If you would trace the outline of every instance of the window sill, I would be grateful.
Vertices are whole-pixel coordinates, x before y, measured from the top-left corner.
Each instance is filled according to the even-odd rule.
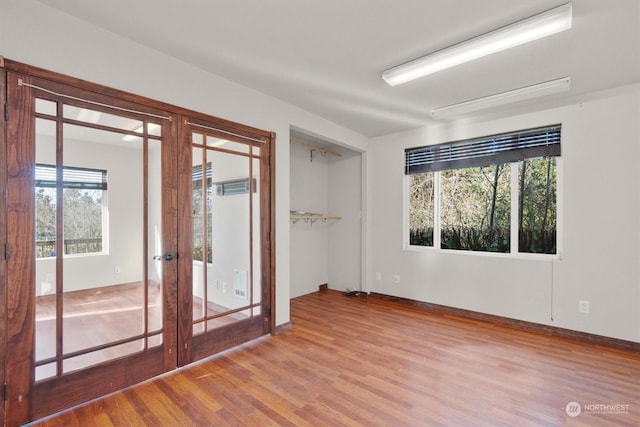
[[[474,256],[498,258],[519,260],[538,261],[562,261],[562,256],[560,254],[521,253],[504,253],[492,252],[472,251],[449,249],[443,249],[425,246],[405,245],[403,251],[439,254],[443,254],[455,256]]]

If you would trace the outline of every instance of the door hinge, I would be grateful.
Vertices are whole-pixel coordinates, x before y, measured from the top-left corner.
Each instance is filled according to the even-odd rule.
[[[7,243],[5,243],[4,248],[4,259],[7,260],[9,259],[9,244]]]
[[[5,121],[8,121],[9,115],[9,109],[8,104],[9,103],[5,102],[4,109],[4,117]]]
[[[4,401],[8,401],[9,399],[8,383],[7,385],[6,381],[3,385],[3,397]]]

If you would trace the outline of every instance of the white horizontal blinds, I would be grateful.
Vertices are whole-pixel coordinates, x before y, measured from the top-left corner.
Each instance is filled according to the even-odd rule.
[[[203,181],[203,167],[199,164],[192,167],[192,173],[193,189],[201,189]],[[211,187],[212,173],[212,166],[210,162],[206,164],[205,174],[204,179],[206,177],[207,187]]]
[[[560,156],[561,125],[550,126],[466,140],[435,145],[411,148],[405,150],[405,174],[410,174],[476,167],[481,167],[496,164],[510,163],[532,158]]]
[[[94,190],[107,190],[107,170],[72,167],[63,167],[63,188]],[[41,164],[35,165],[35,187],[56,188],[56,167],[51,165]]]

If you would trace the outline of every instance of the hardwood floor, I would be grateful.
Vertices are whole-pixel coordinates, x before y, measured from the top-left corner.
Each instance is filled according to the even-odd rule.
[[[334,290],[304,296],[290,301],[293,329],[276,336],[263,337],[199,363],[34,424],[41,426],[220,426],[228,425],[345,426],[365,425],[370,426],[560,426],[640,426],[640,354],[517,330],[449,315],[441,315],[391,302],[359,297],[349,298]]]

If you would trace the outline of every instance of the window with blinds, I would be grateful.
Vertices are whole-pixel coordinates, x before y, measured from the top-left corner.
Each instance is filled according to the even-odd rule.
[[[561,154],[560,144],[561,128],[560,124],[551,126],[520,131],[435,145],[405,149],[405,173],[409,174],[475,167],[480,167],[498,164],[510,163],[538,157],[555,157]]]
[[[408,177],[408,246],[425,246],[443,249],[511,253],[557,254],[557,191],[558,159],[561,154],[561,124],[435,145],[405,149],[405,173]]]
[[[104,230],[106,225],[106,204],[107,170],[66,166],[62,167],[62,193],[58,193],[58,169],[54,165],[36,164],[34,173],[35,183],[35,204],[36,258],[55,257],[58,249],[56,240],[58,223],[57,218],[61,213],[64,239],[62,247],[64,255],[76,255],[102,253],[106,247]]]
[[[62,170],[63,172],[63,188],[67,188],[91,190],[107,190],[107,171],[99,169],[91,169],[65,166]],[[35,177],[36,187],[49,188],[56,188],[57,176],[56,167],[52,165],[40,164],[36,164],[35,169]]]

